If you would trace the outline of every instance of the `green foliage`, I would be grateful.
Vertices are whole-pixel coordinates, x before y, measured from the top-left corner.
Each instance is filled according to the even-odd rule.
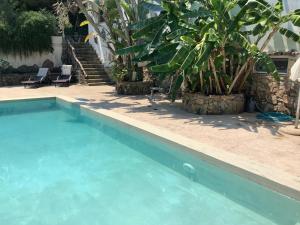
[[[128,72],[127,68],[123,65],[119,63],[115,63],[112,67],[112,71],[113,79],[117,82],[123,81],[127,75],[128,73]]]
[[[11,53],[25,55],[29,54],[33,52],[37,52],[52,51],[52,47],[51,36],[56,33],[56,20],[54,15],[47,11],[43,10],[38,12],[36,11],[26,11],[22,12],[18,15],[13,23],[9,23],[4,20],[0,21],[0,50],[5,53]]]
[[[37,11],[42,9],[46,9],[50,10],[52,9],[52,5],[57,1],[55,0],[18,0],[19,3],[24,9],[28,10],[32,10]]]
[[[6,61],[0,58],[0,75],[1,73],[1,72],[9,67],[9,63]]]
[[[6,53],[11,53],[25,55],[35,52],[51,51],[52,49],[51,36],[56,34],[56,19],[53,14],[46,10],[34,11],[26,11],[32,6],[34,10],[44,6],[49,6],[53,2],[48,0],[40,1],[18,0],[0,0],[0,51]]]
[[[241,91],[247,78],[251,74],[254,63],[264,64],[268,72],[278,78],[278,73],[274,64],[264,51],[272,37],[277,32],[296,42],[300,42],[300,36],[284,27],[283,25],[290,21],[296,26],[300,25],[300,11],[296,10],[287,15],[283,15],[283,2],[280,0],[273,6],[265,0],[240,0],[230,1],[218,0],[196,1],[179,1],[161,0],[160,5],[148,3],[144,7],[161,11],[159,15],[151,18],[146,18],[131,26],[134,30],[133,37],[144,44],[135,45],[121,49],[117,52],[124,55],[133,53],[137,62],[147,61],[151,71],[159,76],[173,76],[175,81],[173,85],[173,95],[184,81],[191,91],[199,91],[205,94],[228,94]],[[249,35],[253,36],[257,40],[250,42]],[[262,41],[262,45],[257,44]]]
[[[93,7],[100,9],[100,14],[104,19],[107,26],[105,29],[108,33],[105,38],[107,43],[109,43],[109,46],[113,46],[111,50],[115,53],[117,64],[114,66],[119,66],[121,71],[126,67],[127,75],[122,77],[127,80],[132,81],[143,79],[142,76],[139,76],[141,73],[141,69],[137,67],[137,63],[134,59],[134,52],[139,52],[143,49],[144,45],[139,42],[139,38],[135,38],[133,34],[133,30],[137,29],[133,25],[146,18],[147,14],[149,11],[145,6],[147,5],[149,8],[149,4],[144,1],[128,0],[109,0],[103,1],[103,6],[95,1],[89,0],[94,5],[99,7]],[[125,57],[119,55],[124,55],[124,54],[129,51],[131,52]],[[139,75],[137,76],[133,76],[135,71]],[[137,46],[130,47],[135,44]],[[101,37],[101,34],[97,34]]]

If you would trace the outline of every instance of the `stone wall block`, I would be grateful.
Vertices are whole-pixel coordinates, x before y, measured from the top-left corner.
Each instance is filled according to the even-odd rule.
[[[186,111],[202,115],[205,114],[214,114],[212,115],[221,114],[236,114],[240,113],[244,111],[244,107],[245,101],[244,95],[240,94],[236,95],[222,96],[212,95],[208,96],[202,95],[198,93],[184,93],[182,99],[183,103],[183,107]],[[191,101],[192,98],[195,101]]]

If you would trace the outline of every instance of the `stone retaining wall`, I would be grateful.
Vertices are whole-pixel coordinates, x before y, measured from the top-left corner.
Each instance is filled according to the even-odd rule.
[[[0,87],[7,86],[14,86],[21,85],[21,82],[29,79],[31,75],[32,76],[34,76],[37,74],[35,73],[30,73],[28,74],[0,74]],[[56,79],[59,74],[55,74],[57,73],[48,75],[48,81],[50,82],[52,80]]]
[[[190,112],[202,115],[205,114],[210,114],[214,115],[221,114],[235,114],[242,113],[244,110],[245,103],[245,99],[243,94],[232,95],[226,96],[222,95],[218,96],[219,95],[213,95],[207,96],[197,93],[184,93],[182,98],[183,104],[183,108],[189,112]]]
[[[272,76],[263,74],[254,74],[253,77],[250,88],[250,95],[254,96],[254,98],[258,106],[261,110],[266,112],[269,111],[273,111],[282,112],[291,115],[295,115],[297,100],[297,95],[299,88],[299,84],[295,82],[290,81],[287,75],[281,77],[280,81],[275,80]]]
[[[150,94],[151,90],[150,89],[152,82],[145,81],[142,81],[138,82],[117,82],[116,84],[116,88],[117,94],[124,95],[143,95]]]

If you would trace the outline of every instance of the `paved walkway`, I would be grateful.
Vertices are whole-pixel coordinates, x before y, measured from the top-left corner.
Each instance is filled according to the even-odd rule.
[[[0,88],[0,99],[41,96],[50,95],[48,96],[59,95],[75,98],[82,104],[87,105],[95,109],[102,108],[120,113],[133,118],[156,126],[165,128],[173,132],[178,134],[232,153],[247,160],[249,162],[268,169],[271,173],[279,170],[287,174],[290,178],[299,183],[299,191],[300,189],[300,137],[292,136],[284,136],[278,133],[278,127],[270,124],[263,124],[256,120],[254,114],[249,114],[218,116],[200,116],[185,112],[180,107],[180,102],[172,104],[163,98],[158,99],[154,102],[149,100],[144,96],[116,96],[113,86],[103,86],[91,87],[75,85],[68,88],[64,88],[44,87],[36,89],[25,89],[22,87],[10,87]]]

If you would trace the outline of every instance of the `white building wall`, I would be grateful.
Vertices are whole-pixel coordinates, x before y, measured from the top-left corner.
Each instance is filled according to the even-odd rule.
[[[36,65],[40,67],[41,67],[44,61],[48,59],[52,61],[53,62],[55,67],[58,67],[62,65],[61,57],[62,55],[62,37],[58,36],[53,36],[52,39],[52,46],[54,51],[51,53],[52,52],[46,53],[34,53],[31,55],[27,56],[23,56],[10,54],[8,55],[0,53],[0,58],[8,62],[9,62],[12,67],[17,68],[23,65],[30,66]]]
[[[90,38],[89,43],[94,49],[96,52],[100,60],[105,67],[110,67],[113,59],[113,56],[107,45],[107,44],[103,39],[99,37],[94,37],[96,38]],[[89,24],[89,33],[95,32],[94,28]],[[100,28],[100,30],[104,29],[102,28],[101,27],[106,27],[105,23],[102,23]]]

